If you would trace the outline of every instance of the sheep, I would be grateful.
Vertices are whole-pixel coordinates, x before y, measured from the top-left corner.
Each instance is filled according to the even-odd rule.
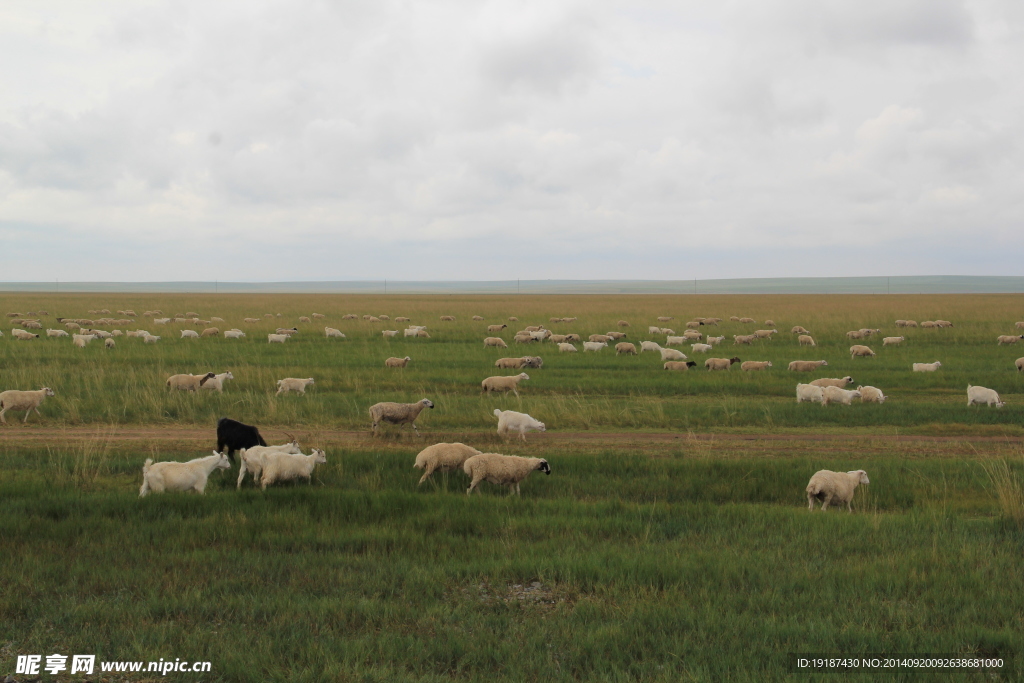
[[[266,447],[267,444],[255,426],[248,425],[229,418],[219,418],[217,425],[217,450],[223,452],[227,447],[228,457],[232,459],[236,450],[258,446]]]
[[[220,329],[215,327],[211,327],[203,330],[200,334],[201,337],[209,337],[216,336],[220,334]]]
[[[856,339],[863,339],[866,335],[858,329],[853,331],[846,332],[846,336],[851,340]]]
[[[696,367],[696,362],[692,361],[666,361],[663,365],[663,370],[684,371],[688,371],[689,367]]]
[[[627,328],[625,327],[630,327],[630,323],[624,320],[620,320],[617,322],[617,326]]]
[[[942,365],[940,361],[936,361],[932,363],[913,363],[912,367],[912,371],[917,372],[933,372],[937,370]]]
[[[1013,344],[1017,343],[1019,339],[1024,339],[1024,335],[1016,336],[1018,335],[1000,335],[997,339],[998,345],[1009,344]]]
[[[823,397],[823,405],[828,405],[831,403],[838,403],[846,405],[851,405],[853,399],[862,397],[861,393],[856,390],[847,390],[834,386],[827,386],[822,389]]]
[[[263,456],[268,453],[284,453],[296,455],[302,455],[298,442],[294,441],[286,444],[273,446],[254,446],[240,449],[240,466],[238,478],[236,484],[236,490],[240,489],[246,474],[251,474],[254,482],[260,478],[263,468]]]
[[[1015,325],[1015,329],[1024,329],[1024,322],[1016,322]]]
[[[660,328],[658,332],[659,333],[665,335],[675,335],[676,333],[673,329],[669,328]]]
[[[76,347],[81,348],[85,348],[88,342],[96,338],[91,335],[73,335],[73,343]]]
[[[525,356],[517,358],[502,358],[495,361],[495,367],[501,368],[520,369],[518,368],[529,367],[538,368],[542,367],[543,361],[540,357]]]
[[[399,425],[410,424],[418,435],[418,429],[415,422],[422,410],[427,407],[433,410],[434,404],[429,400],[425,398],[415,403],[407,404],[388,402],[380,402],[370,407],[369,412],[372,422],[372,433],[376,436],[380,422]]]
[[[814,510],[816,500],[822,501],[821,511],[825,511],[830,503],[834,501],[841,507],[844,503],[852,514],[852,501],[855,490],[859,484],[870,484],[869,478],[864,470],[851,471],[843,473],[826,470],[822,470],[815,473],[811,478],[806,488],[809,510]]]
[[[489,377],[481,382],[482,392],[489,393],[493,391],[499,391],[506,392],[510,390],[518,397],[518,385],[521,381],[530,379],[529,375],[524,372],[514,376],[495,376]]]
[[[543,329],[538,330],[534,330],[529,332],[534,341],[542,342],[553,334],[549,330]]]
[[[223,393],[223,382],[226,380],[233,380],[234,378],[233,374],[229,371],[224,373],[217,374],[210,378],[200,385],[201,389]]]
[[[605,334],[610,340],[617,341],[624,339],[629,335],[623,332],[618,332],[612,331]]]
[[[572,344],[564,342],[557,344],[559,352],[577,352],[577,348]]]
[[[239,339],[245,337],[246,335],[243,331],[235,329],[224,331],[224,339]]]
[[[851,359],[857,357],[873,357],[877,354],[867,346],[863,345],[854,345],[850,347]]]
[[[637,350],[634,344],[626,342],[620,342],[615,345],[615,351],[616,355],[626,354],[631,355],[637,355]]]
[[[18,340],[29,340],[39,338],[40,335],[27,332],[26,330],[16,329],[12,329],[11,333],[14,338]]]
[[[801,346],[809,346],[816,347],[816,342],[811,336],[807,335],[800,335],[798,338],[798,344]]]
[[[805,335],[810,334],[809,330],[808,330],[801,326],[797,325],[791,329],[791,333],[801,335]]]
[[[272,333],[267,335],[268,343],[285,343],[290,337],[286,334],[274,334]]]
[[[78,323],[72,322],[67,322],[63,325],[69,330],[77,330],[81,329],[80,325]]]
[[[499,409],[494,409],[494,414],[498,419],[497,431],[500,436],[507,437],[510,432],[518,432],[520,441],[526,441],[525,433],[532,430],[546,432],[546,425],[527,414],[513,411],[502,411]]]
[[[642,341],[641,343],[640,352],[649,351],[662,352],[662,347],[658,343],[651,341]]]
[[[684,336],[668,336],[666,340],[666,346],[680,346],[685,344],[687,340]]]
[[[409,322],[411,318],[402,316],[399,316],[394,319],[395,322]]]
[[[752,318],[746,317],[742,317],[740,318],[739,318],[738,322],[746,324],[752,324],[757,322]]]
[[[772,339],[772,335],[778,333],[778,329],[762,329],[760,330],[756,330],[753,334],[759,339]],[[770,321],[766,321],[766,325],[767,323]]]
[[[583,348],[584,352],[589,351],[599,352],[603,348],[607,347],[607,342],[594,342],[588,341],[583,343]]]
[[[548,338],[553,344],[566,343],[568,335],[560,334],[553,334]]]
[[[580,343],[582,340],[580,335],[575,333],[570,333],[565,335],[565,341],[569,343]]]
[[[543,359],[538,356],[523,356],[522,359],[522,367],[527,367],[531,368],[540,369],[543,365]]]
[[[673,317],[669,316],[661,316],[656,319],[660,322],[668,322],[674,319]]]
[[[719,344],[725,340],[725,336],[712,337],[709,337],[706,339],[707,343],[713,346]]]
[[[937,327],[936,323],[933,321],[924,321],[919,325],[923,328],[927,328],[929,329]]]
[[[116,329],[112,331],[111,335],[114,337],[120,337],[125,335],[125,332],[121,330],[117,329]]]
[[[455,322],[456,320],[455,316],[447,315],[443,315],[445,316],[440,316],[440,320],[442,321],[451,322]]]
[[[366,318],[369,322],[373,323],[377,323],[382,322],[381,319],[375,316],[368,316],[370,317]]]
[[[830,386],[841,388],[844,388],[854,381],[850,375],[842,378],[820,378],[812,381],[808,384],[824,388]]]
[[[858,386],[856,391],[860,392],[862,402],[865,403],[871,402],[878,403],[884,403],[887,398],[880,389],[872,386]]]
[[[593,334],[589,336],[589,342],[601,342],[606,343],[612,340],[607,335],[597,334]]]
[[[1017,368],[1018,372],[1020,372],[1024,371],[1024,357],[1020,358],[1018,358],[1015,362],[1015,367]]]
[[[462,470],[464,464],[467,459],[481,453],[481,451],[461,443],[438,443],[424,449],[417,454],[413,467],[425,471],[417,485],[421,485],[436,472],[444,473],[458,470]]]
[[[744,344],[749,345],[758,338],[753,334],[748,335],[734,335],[734,345]]]
[[[415,337],[419,336],[420,330],[416,328],[408,328],[403,331],[403,337]]]
[[[277,381],[277,391],[275,396],[293,391],[298,393],[303,396],[307,388],[315,383],[314,378],[286,378]]]
[[[28,321],[23,321],[22,326],[28,329],[43,329],[42,324],[37,321],[27,320]]]
[[[172,320],[169,318],[155,318],[153,321],[154,324],[158,324],[163,325],[169,324]]]
[[[357,320],[358,316],[354,314],[347,314],[342,317],[342,320]]]
[[[489,347],[502,348],[508,348],[507,344],[504,340],[499,337],[486,337],[483,341],[485,348]]]
[[[901,336],[897,337],[887,337],[883,338],[883,346],[892,345],[897,345],[905,341],[905,337]]]
[[[730,316],[729,320],[733,322],[739,322],[740,320],[740,318],[736,316]]]
[[[406,367],[409,361],[411,361],[411,357],[406,356],[405,358],[389,357],[385,362],[385,366],[393,368],[402,368]]]
[[[661,330],[662,329],[658,326],[649,326],[648,331],[649,334],[660,334]]]
[[[871,336],[880,332],[880,329],[862,328],[858,331],[863,335],[863,338],[867,338]]]
[[[98,339],[102,338],[103,339],[111,338],[113,335],[108,332],[100,330],[88,330],[85,334],[90,334]]]
[[[713,326],[717,326],[722,320],[721,318],[714,317],[716,318],[705,318],[703,321],[707,327],[709,325]]]
[[[473,315],[471,319],[474,321],[482,321],[486,320],[481,316],[477,315]]]
[[[298,328],[277,328],[275,331],[276,334],[282,334],[290,336],[299,332]]]
[[[517,317],[513,316],[511,317],[510,317],[507,319],[511,322],[518,322],[519,320]]]
[[[690,321],[685,324],[685,327],[692,330],[698,329],[700,326],[704,325],[703,321],[699,321],[693,320],[695,321]]]
[[[737,357],[730,358],[732,359],[722,358],[708,358],[704,364],[705,368],[710,371],[719,370],[729,370],[732,364],[740,363],[741,359]]]
[[[151,344],[156,344],[161,338],[160,336],[146,335],[143,339],[144,343]]]
[[[680,361],[687,360],[687,355],[676,349],[672,349],[664,348],[660,350],[661,361]]]
[[[997,392],[991,389],[968,384],[967,388],[968,406],[983,404],[1000,408],[1004,407],[1005,403],[1001,401]]]
[[[816,370],[820,367],[829,365],[826,360],[816,361],[807,361],[797,360],[789,363],[788,368],[789,371],[804,372],[811,372]]]
[[[161,493],[167,490],[175,490],[182,491],[193,490],[203,495],[208,478],[214,469],[230,469],[231,463],[227,456],[214,450],[212,455],[182,463],[170,461],[154,463],[152,459],[146,459],[143,468],[143,480],[139,496],[144,498],[150,491]]]
[[[47,386],[37,390],[9,390],[0,392],[0,423],[7,424],[4,414],[9,410],[19,411],[26,410],[26,415],[23,422],[27,423],[28,418],[33,410],[42,418],[39,407],[45,398],[55,396],[53,390]]]
[[[714,347],[709,344],[700,343],[696,343],[691,345],[692,352],[697,353],[706,353],[711,351]]]
[[[520,495],[519,485],[532,471],[539,470],[550,476],[551,470],[546,459],[528,458],[490,453],[484,453],[470,457],[464,462],[463,471],[473,480],[467,490],[467,496],[471,494],[481,481],[486,481],[501,486],[509,486],[510,494]]]
[[[323,314],[317,313],[312,313],[311,317],[314,319],[324,319],[327,317]]]
[[[116,344],[114,339],[110,338],[108,338],[104,340],[104,346],[107,350],[108,349],[114,348]]]
[[[46,332],[47,337],[51,337],[56,338],[70,336],[65,330],[47,329]]]
[[[900,327],[906,327],[907,325],[907,321],[905,320],[900,319],[895,321],[895,326]]]
[[[382,337],[386,339],[395,338],[398,334],[398,330],[383,330],[382,333]]]
[[[314,449],[310,455],[295,455],[275,452],[265,453],[262,458],[262,468],[261,489],[265,490],[268,485],[278,482],[301,478],[305,478],[310,484],[313,471],[318,464],[327,464],[326,453],[320,449]]]
[[[954,326],[952,322],[945,320],[936,320],[935,323],[936,327],[943,328],[950,328]]]
[[[167,379],[165,385],[169,388],[175,390],[190,391],[194,392],[209,380],[216,376],[213,372],[208,372],[203,375],[181,374],[173,375]]]
[[[741,363],[741,371],[760,371],[772,367],[771,361],[745,361]]]
[[[798,383],[796,386],[796,394],[797,402],[812,402],[823,403],[823,388],[815,385]]]
[[[486,332],[493,334],[500,333],[504,329],[508,327],[507,324],[501,324],[499,325],[495,324],[493,325],[489,325]]]
[[[380,314],[382,315],[377,316],[380,321],[390,321],[390,317],[387,315]]]
[[[199,333],[193,330],[182,330],[180,338],[184,339],[185,338],[199,338]]]

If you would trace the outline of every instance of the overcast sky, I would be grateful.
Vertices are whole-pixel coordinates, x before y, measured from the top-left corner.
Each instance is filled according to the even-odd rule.
[[[5,0],[0,12],[0,281],[62,280],[645,279],[818,275],[1020,274],[1024,247],[1024,158],[1020,130],[1024,116],[1024,4],[1018,0],[806,0],[571,2],[217,0],[66,2]]]

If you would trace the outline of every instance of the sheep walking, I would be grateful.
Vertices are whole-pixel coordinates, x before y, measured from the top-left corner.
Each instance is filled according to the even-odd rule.
[[[710,371],[721,370],[729,370],[731,366],[736,363],[740,363],[741,359],[737,357],[731,358],[708,358],[704,364],[705,368]]]
[[[507,344],[504,340],[499,337],[486,337],[483,341],[485,347],[508,348]]]
[[[861,399],[863,403],[884,403],[888,397],[884,395],[880,389],[872,386],[858,386],[857,389],[861,395]]]
[[[818,369],[819,367],[828,366],[828,362],[826,360],[816,361],[805,361],[799,360],[790,362],[788,366],[788,371],[805,372],[812,372]]]
[[[230,469],[231,465],[228,455],[214,451],[212,455],[192,460],[184,463],[171,461],[154,463],[152,459],[146,459],[143,469],[143,480],[139,496],[144,497],[151,491],[155,492],[195,490],[198,494],[204,494],[209,475],[216,469]]]
[[[845,405],[852,405],[853,398],[862,398],[861,392],[857,390],[847,390],[834,386],[828,386],[823,388],[822,393],[823,398],[822,403],[827,406],[833,403],[837,403]]]
[[[277,381],[277,391],[275,396],[293,391],[303,395],[305,394],[307,388],[315,383],[314,378],[286,378]]]
[[[438,443],[424,449],[416,456],[413,468],[425,471],[417,485],[421,485],[436,472],[444,473],[453,471],[462,470],[465,461],[481,452],[476,449],[461,443]]]
[[[615,349],[616,355],[626,354],[629,355],[637,355],[637,351],[635,345],[631,343],[627,342],[620,342],[615,345]]]
[[[272,453],[265,453],[262,458],[262,466],[261,489],[265,490],[267,486],[279,482],[305,478],[311,485],[311,476],[317,464],[327,464],[326,453],[320,449],[314,449],[310,455],[294,454],[276,452]]]
[[[494,414],[498,419],[497,431],[500,436],[507,437],[510,432],[518,432],[520,441],[526,441],[525,433],[532,430],[546,432],[546,425],[527,414],[513,411],[502,411],[499,409],[495,409]]]
[[[471,494],[482,480],[500,486],[508,486],[511,494],[520,495],[519,484],[532,472],[538,470],[550,476],[551,470],[546,459],[520,457],[491,453],[484,453],[470,457],[464,462],[463,471],[471,478],[471,483],[467,491],[467,496]]]
[[[688,371],[692,367],[696,366],[696,361],[666,361],[663,365],[663,370],[680,371]]]
[[[867,346],[863,345],[854,345],[850,347],[851,359],[858,357],[873,357],[876,355],[874,351]]]
[[[380,402],[370,407],[369,411],[372,422],[372,433],[376,436],[380,422],[399,425],[410,424],[418,435],[418,429],[415,422],[424,408],[434,409],[434,404],[428,399],[424,398],[415,403],[407,404],[388,402]]]
[[[385,366],[388,367],[398,368],[398,367],[402,368],[406,367],[412,358],[407,356],[403,358],[391,357],[385,360]]]
[[[177,374],[170,377],[166,380],[166,386],[173,390],[188,391],[195,392],[207,382],[217,376],[213,372],[208,372],[203,375],[181,374]]]
[[[235,376],[230,372],[224,372],[226,373],[215,374],[212,378],[208,378],[205,382],[200,384],[200,389],[223,393],[223,383],[227,380],[233,380]]]
[[[912,371],[917,372],[933,372],[937,370],[942,365],[940,361],[936,361],[932,363],[912,363]]]
[[[821,511],[825,511],[831,502],[835,501],[841,506],[846,503],[848,512],[852,512],[852,501],[855,490],[859,484],[870,484],[866,471],[861,470],[846,472],[835,472],[827,470],[822,470],[815,473],[811,478],[806,488],[809,510],[814,510],[815,502],[822,501]]]
[[[17,411],[26,410],[26,415],[23,421],[25,424],[33,410],[42,418],[39,407],[45,398],[55,396],[53,390],[48,387],[44,387],[39,390],[32,391],[8,390],[0,393],[0,423],[7,424],[4,414],[9,410]]]
[[[823,388],[810,384],[796,384],[796,397],[798,403],[805,402],[815,402],[824,405]]]
[[[261,476],[263,468],[263,456],[268,453],[276,453],[301,454],[301,450],[296,440],[286,444],[271,446],[254,446],[240,450],[240,468],[235,490],[240,489],[246,474],[251,474],[254,482],[258,481]]]
[[[530,379],[529,375],[524,372],[514,376],[495,376],[489,377],[481,382],[482,392],[489,393],[493,391],[498,391],[507,392],[511,390],[518,398],[518,385],[521,381]]]
[[[772,367],[771,361],[745,361],[741,363],[741,371],[760,371]]]

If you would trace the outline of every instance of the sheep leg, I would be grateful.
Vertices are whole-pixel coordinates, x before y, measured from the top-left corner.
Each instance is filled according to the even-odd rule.
[[[240,470],[236,486],[236,490],[240,490],[242,484],[247,470],[246,462],[240,462]]]
[[[822,505],[822,509],[824,512],[827,508],[833,497],[833,495],[831,492],[825,494],[825,499]]]
[[[514,394],[518,399],[519,395],[517,389],[517,387],[513,386],[512,389]]]
[[[434,467],[433,469],[429,464],[425,469],[425,471],[423,475],[417,484],[418,486],[422,484],[431,476],[434,471]]]
[[[148,479],[144,477],[143,485],[140,487],[140,491],[139,498],[143,497],[147,495],[150,489],[149,487],[149,483]]]
[[[38,406],[35,407],[35,411],[41,418],[42,416]]]
[[[4,409],[0,409],[0,423],[7,424],[4,414],[6,412],[7,408],[2,408]]]
[[[815,498],[815,494],[809,493],[807,494],[809,506],[809,510],[813,511],[814,510]]]
[[[476,488],[480,481],[482,481],[483,477],[474,477],[471,484],[467,490],[467,495],[471,495],[472,491]]]
[[[30,408],[27,412],[25,417],[23,421],[23,423],[27,423],[27,421],[30,415],[31,415],[32,409]]]

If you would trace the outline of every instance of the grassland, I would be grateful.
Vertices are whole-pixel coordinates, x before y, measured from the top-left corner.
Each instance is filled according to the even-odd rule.
[[[0,675],[12,673],[15,654],[94,653],[104,660],[209,659],[216,681],[757,681],[789,679],[788,652],[996,654],[1011,663],[995,680],[1017,680],[1024,636],[1024,452],[1021,445],[1021,381],[1012,364],[1024,349],[994,344],[1020,318],[1021,297],[381,297],[20,295],[3,298],[0,309],[85,317],[91,308],[193,310],[244,328],[242,317],[281,312],[283,318],[253,326],[247,340],[178,340],[174,326],[156,347],[121,338],[116,349],[76,349],[66,340],[0,341],[0,387],[50,385],[58,392],[28,424],[0,427]],[[737,355],[775,363],[768,373],[666,373],[655,357],[560,356],[545,348],[484,350],[472,315],[544,323],[552,316],[579,316],[567,331],[604,332],[626,318],[634,342],[656,315],[775,318],[779,338]],[[140,463],[146,457],[181,460],[209,452],[215,418],[225,414],[297,436],[329,453],[312,484],[236,492],[232,473],[215,474],[204,497],[172,494],[137,499]],[[434,440],[462,440],[484,448],[548,458],[554,473],[529,477],[516,500],[491,487],[467,500],[463,475],[442,475],[417,490],[414,453]],[[893,397],[884,406],[797,406],[785,363],[796,358],[830,360],[827,376],[851,375]],[[814,470],[867,469],[873,483],[858,490],[854,513],[808,513],[803,489]],[[425,437],[368,437],[365,407],[378,400],[414,400],[430,396],[438,407],[421,418]],[[866,326],[892,332],[894,318],[954,320],[953,330],[908,330],[906,346],[851,362],[844,332]],[[546,357],[518,398],[481,396],[478,387],[498,356],[526,353]],[[549,432],[506,447],[494,435],[492,408],[520,407],[548,423]],[[331,343],[312,330],[281,346],[264,343],[267,329],[317,310],[350,338]],[[346,313],[406,315],[431,327],[431,339],[383,341],[377,325],[339,320]],[[168,394],[162,383],[172,372],[233,371],[224,395]],[[1009,404],[1003,410],[966,408],[966,382],[997,388]],[[272,397],[276,378],[313,375],[318,383],[306,396]],[[797,323],[812,329],[820,345],[811,357],[787,331]],[[939,359],[945,366],[932,376],[910,373],[910,362]],[[384,357],[412,355],[409,369],[386,371]],[[434,322],[441,313],[459,316],[456,324]],[[954,678],[993,680],[988,673]],[[723,323],[724,335],[744,328]]]

